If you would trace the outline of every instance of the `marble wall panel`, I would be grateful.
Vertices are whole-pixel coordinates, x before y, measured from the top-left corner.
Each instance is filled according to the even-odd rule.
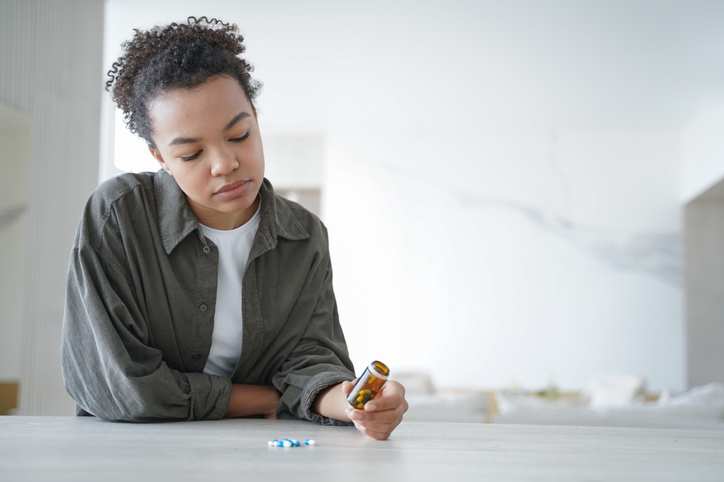
[[[645,375],[653,387],[683,387],[682,251],[675,187],[676,165],[676,142],[668,132],[617,135],[587,132],[561,135],[554,167],[551,163],[551,136],[519,133],[487,143],[479,141],[453,147],[458,156],[444,156],[446,144],[404,150],[404,142],[414,145],[414,139],[377,139],[374,149],[365,148],[363,141],[348,137],[329,139],[326,213],[336,270],[335,288],[354,361],[362,365],[367,358],[383,358],[391,364],[429,370],[440,385],[494,387],[516,384],[539,388],[549,382],[580,389],[595,373],[615,371]],[[585,154],[594,162],[634,164],[626,173],[605,175],[590,168],[568,169],[576,154]],[[647,185],[650,163],[666,167],[652,185]],[[608,148],[607,159],[600,159],[601,138],[619,148]]]

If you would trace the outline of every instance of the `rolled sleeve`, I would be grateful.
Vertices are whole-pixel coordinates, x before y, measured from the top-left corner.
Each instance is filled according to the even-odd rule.
[[[310,378],[305,387],[301,393],[299,410],[303,413],[305,419],[324,425],[352,425],[352,423],[340,421],[335,419],[323,416],[312,411],[311,408],[317,395],[326,388],[347,381],[351,381],[354,377],[353,375],[329,372],[318,374]]]
[[[81,244],[72,251],[69,269],[61,348],[62,369],[66,390],[82,410],[100,418],[113,421],[145,422],[149,421],[217,419],[223,417],[230,400],[231,382],[225,378],[199,373],[185,373],[170,368],[163,360],[162,351],[148,345],[149,328],[135,303],[133,289],[119,265],[101,259],[92,247]]]

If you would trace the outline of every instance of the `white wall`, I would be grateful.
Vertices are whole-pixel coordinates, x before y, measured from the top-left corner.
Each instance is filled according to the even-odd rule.
[[[0,280],[0,366],[0,381],[18,382],[20,378],[23,317],[23,293],[25,273],[25,258],[27,241],[28,179],[30,140],[30,123],[28,117],[0,102],[0,247],[0,272],[2,276]]]
[[[682,165],[681,174],[680,197],[682,204],[689,202],[724,178],[724,102],[709,107],[698,112],[685,124],[682,135],[681,152],[681,161]]]
[[[685,239],[686,321],[687,384],[692,387],[713,382],[724,382],[724,296],[724,215],[724,178],[712,187],[685,205]]]
[[[117,46],[136,29],[196,15],[216,16],[239,24],[248,41],[247,57],[266,86],[258,102],[262,132],[270,136],[323,138],[326,147],[323,214],[330,231],[337,298],[353,360],[359,366],[379,357],[396,369],[419,368],[431,371],[441,386],[496,387],[516,382],[534,389],[552,381],[568,388],[579,388],[600,371],[625,371],[647,376],[653,389],[684,387],[678,146],[685,121],[723,94],[716,67],[724,62],[720,48],[724,5],[713,1],[559,2],[520,1],[372,2],[357,5],[323,1],[153,2],[109,0],[106,5],[106,68],[119,52]]]
[[[19,414],[66,415],[74,413],[74,404],[64,390],[60,366],[60,340],[68,259],[76,227],[84,204],[98,179],[99,132],[101,78],[100,73],[103,1],[83,0],[45,1],[33,0],[11,0],[0,3],[0,100],[28,116],[31,121],[26,250],[24,285],[22,291],[23,332],[21,349]]]

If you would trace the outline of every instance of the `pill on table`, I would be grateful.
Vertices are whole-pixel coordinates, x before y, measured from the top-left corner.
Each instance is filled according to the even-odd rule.
[[[305,439],[305,444],[308,445],[314,445],[317,443],[314,440],[308,439],[306,441]]]

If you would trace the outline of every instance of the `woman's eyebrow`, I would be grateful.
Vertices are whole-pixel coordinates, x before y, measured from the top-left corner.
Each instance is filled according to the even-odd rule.
[[[183,144],[195,143],[201,141],[203,138],[176,138],[171,141],[168,146]],[[225,126],[224,131],[228,130],[241,120],[245,118],[250,117],[250,114],[244,111],[238,114]]]
[[[170,146],[182,144],[194,143],[198,142],[202,139],[200,138],[175,138],[167,145]]]
[[[240,120],[245,118],[250,117],[250,114],[244,111],[235,116],[227,125],[224,130],[228,130],[236,124]]]

